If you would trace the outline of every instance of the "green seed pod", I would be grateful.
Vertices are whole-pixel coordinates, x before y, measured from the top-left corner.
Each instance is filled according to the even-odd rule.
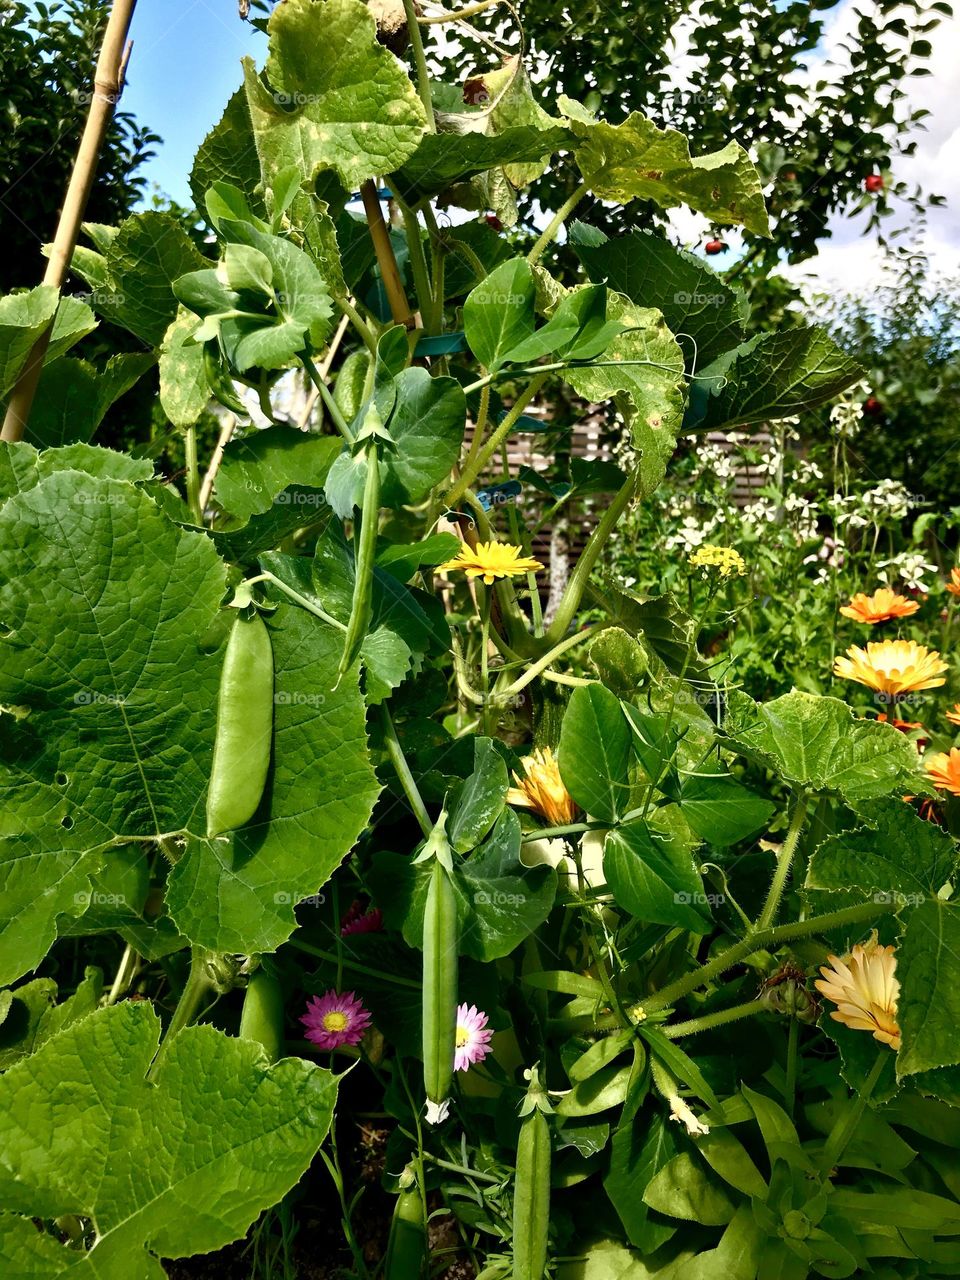
[[[260,968],[251,976],[245,991],[239,1034],[242,1039],[255,1040],[262,1045],[270,1061],[275,1062],[283,1056],[284,1034],[284,1006],[282,989],[278,979]]]
[[[333,396],[335,402],[348,423],[352,423],[359,413],[363,403],[363,392],[371,357],[364,349],[350,353],[343,362],[337,375]]]
[[[363,507],[359,532],[355,531],[355,577],[351,611],[337,676],[338,682],[356,659],[371,623],[373,586],[380,503],[380,478],[377,446],[371,441],[366,450],[366,473],[363,498]]]
[[[459,940],[456,896],[450,873],[438,854],[433,859],[423,925],[423,982],[422,1005],[424,1079],[427,1102],[426,1119],[433,1124],[445,1119],[449,1108],[449,1095],[452,1083],[456,1048],[456,1032]],[[439,838],[436,828],[427,848],[441,837],[449,861],[449,848],[442,830]],[[444,812],[437,825],[439,829],[447,817]]]
[[[423,1276],[427,1257],[427,1240],[423,1200],[409,1165],[401,1176],[401,1188],[393,1214],[384,1267],[384,1280],[419,1280]]]
[[[255,613],[249,620],[237,615],[226,647],[220,685],[214,753],[206,805],[207,837],[213,837],[241,826],[251,818],[258,807],[265,785],[271,754],[273,719],[273,658],[270,637],[263,620]]]
[[[521,1111],[522,1121],[517,1153],[513,1221],[514,1267],[512,1280],[543,1280],[547,1262],[551,1164],[551,1138],[547,1114],[551,1109],[545,1092],[539,1082],[537,1067],[533,1067],[526,1074],[530,1083]]]

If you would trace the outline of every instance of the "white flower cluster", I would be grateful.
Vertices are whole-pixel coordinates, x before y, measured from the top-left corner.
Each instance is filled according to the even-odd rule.
[[[862,423],[862,401],[868,390],[866,384],[861,382],[848,389],[830,411],[830,421],[835,435],[841,440],[852,439],[858,432]]]
[[[864,506],[873,516],[875,523],[885,517],[894,520],[902,520],[916,504],[916,500],[903,483],[892,479],[884,479],[875,488],[868,490],[861,495],[861,500]]]
[[[926,592],[928,588],[925,580],[927,574],[938,573],[938,567],[925,561],[920,552],[903,552],[891,559],[878,563],[878,577],[886,586],[901,581],[909,590]]]

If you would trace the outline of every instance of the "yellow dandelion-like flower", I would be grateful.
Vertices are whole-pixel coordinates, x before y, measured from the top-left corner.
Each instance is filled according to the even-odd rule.
[[[942,752],[931,755],[925,759],[924,764],[926,772],[936,788],[947,791],[956,796],[960,796],[960,749],[952,748],[949,753]]]
[[[955,703],[952,709],[947,711],[945,714],[946,719],[952,724],[960,726],[960,703]]]
[[[514,779],[518,786],[508,789],[507,802],[514,805],[532,809],[554,826],[562,826],[573,822],[577,813],[577,807],[562,781],[558,764],[550,747],[539,749],[521,760],[523,775],[514,772]]]
[[[439,572],[461,570],[470,578],[482,577],[485,584],[490,585],[498,578],[505,578],[538,571],[544,567],[538,560],[522,556],[522,547],[491,541],[487,543],[479,543],[473,549],[464,541],[457,556],[437,567]]]
[[[940,654],[912,641],[891,640],[882,642],[868,643],[865,649],[852,645],[847,651],[847,656],[836,658],[833,673],[839,677],[853,680],[891,698],[941,686],[946,682],[942,674],[948,666],[940,660]]]
[[[895,618],[911,616],[919,610],[919,603],[894,592],[890,588],[882,587],[871,596],[861,593],[855,594],[849,604],[839,609],[840,614],[861,623],[875,624]]]
[[[820,967],[823,978],[814,982],[818,992],[838,1006],[830,1013],[831,1018],[851,1028],[869,1031],[877,1041],[888,1045],[896,1051],[900,1048],[901,1039],[896,1017],[900,985],[896,977],[896,947],[878,945],[877,934],[874,930],[867,942],[855,945],[843,959],[830,954],[828,966]]]
[[[735,574],[741,576],[746,573],[746,565],[742,557],[735,549],[705,543],[689,557],[688,562],[691,567],[703,569],[708,572],[712,569],[716,570],[721,578],[726,578]]]
[[[945,585],[948,592],[956,596],[960,596],[960,568],[955,567],[951,569],[951,581]]]

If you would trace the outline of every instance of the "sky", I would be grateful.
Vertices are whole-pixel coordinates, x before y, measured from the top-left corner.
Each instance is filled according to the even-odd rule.
[[[182,203],[190,203],[187,178],[194,153],[241,80],[240,58],[249,53],[261,66],[266,52],[266,38],[239,18],[234,0],[141,0],[131,25],[134,44],[122,106],[165,140],[143,171],[148,180]],[[899,162],[893,177],[948,197],[946,210],[931,210],[926,248],[935,271],[944,275],[960,274],[960,88],[960,18],[945,19],[933,35],[932,74],[909,81],[909,105],[930,109],[925,131],[916,131],[917,155]],[[831,224],[832,237],[822,243],[819,255],[813,262],[784,268],[784,273],[814,289],[862,290],[879,271],[883,256],[871,238],[862,237],[864,219],[837,217]],[[844,0],[826,15],[825,34],[809,72],[811,79],[821,76],[828,60],[844,59],[842,43],[854,20],[854,8],[865,9],[872,0]],[[706,223],[696,215],[680,212],[670,220],[680,242],[697,243]],[[736,233],[727,238],[736,250]]]

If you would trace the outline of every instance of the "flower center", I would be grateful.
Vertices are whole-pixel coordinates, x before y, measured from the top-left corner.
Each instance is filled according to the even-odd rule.
[[[472,1034],[468,1028],[458,1025],[456,1032],[456,1039],[455,1043],[457,1048],[464,1048],[469,1042]]]
[[[325,1031],[332,1032],[339,1032],[345,1030],[348,1024],[348,1020],[346,1014],[341,1011],[337,1010],[326,1013],[323,1018],[322,1024]]]

